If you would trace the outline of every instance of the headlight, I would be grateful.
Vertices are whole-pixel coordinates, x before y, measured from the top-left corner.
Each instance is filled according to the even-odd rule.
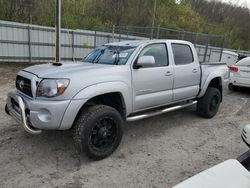
[[[49,97],[47,98],[58,96],[64,93],[69,84],[69,79],[43,79],[39,84],[37,90],[36,96],[39,97]]]

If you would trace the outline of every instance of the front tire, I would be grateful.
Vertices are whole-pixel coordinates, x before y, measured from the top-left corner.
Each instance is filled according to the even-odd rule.
[[[96,105],[92,106],[81,112],[76,120],[74,127],[74,141],[77,148],[81,152],[85,152],[88,157],[94,160],[99,160],[104,158],[110,155],[116,150],[120,143],[122,138],[123,132],[122,126],[123,122],[122,118],[119,112],[113,108],[108,106],[102,105]]]
[[[220,105],[221,99],[221,95],[220,91],[216,88],[210,87],[209,86],[204,96],[198,100],[197,107],[197,113],[202,117],[207,118],[211,118],[215,116],[218,111]]]

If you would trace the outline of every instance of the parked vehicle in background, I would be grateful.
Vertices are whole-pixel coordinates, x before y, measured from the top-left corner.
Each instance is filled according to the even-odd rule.
[[[229,67],[230,77],[230,81],[228,87],[229,89],[233,91],[239,88],[240,87],[250,87],[250,57],[246,57],[239,61],[234,65]]]
[[[217,165],[210,168],[192,177],[173,187],[174,188],[249,188],[250,186],[250,150],[245,153],[236,159],[230,159]],[[250,125],[248,125],[243,129],[242,134],[242,138],[245,143],[250,147]]]
[[[226,50],[222,52],[221,58],[221,62],[226,63],[228,67],[235,65],[238,60],[239,54],[236,53],[231,51],[226,51]]]
[[[238,61],[239,61],[249,56],[243,54],[239,54],[238,57]]]
[[[16,90],[9,93],[6,108],[6,112],[23,125],[24,129],[32,134],[39,134],[43,130],[59,130],[74,129],[74,139],[77,147],[93,159],[101,159],[111,154],[118,146],[122,138],[124,121],[134,121],[175,110],[192,105],[197,104],[197,111],[200,116],[207,118],[215,116],[219,108],[223,95],[222,86],[227,78],[227,69],[226,65],[219,63],[200,64],[193,44],[187,41],[175,40],[145,40],[140,41],[126,41],[107,44],[95,49],[81,62],[74,62],[39,65],[26,68],[18,73],[16,80]]]

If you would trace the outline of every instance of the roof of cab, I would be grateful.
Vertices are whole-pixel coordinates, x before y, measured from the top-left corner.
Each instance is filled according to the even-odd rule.
[[[184,43],[190,43],[190,42],[182,40],[177,40],[161,39],[155,39],[157,40],[153,39],[155,40],[132,40],[126,41],[114,42],[106,44],[104,45],[117,46],[132,46],[136,47],[144,44],[151,43],[160,42],[164,42],[169,41],[175,43],[173,42]]]

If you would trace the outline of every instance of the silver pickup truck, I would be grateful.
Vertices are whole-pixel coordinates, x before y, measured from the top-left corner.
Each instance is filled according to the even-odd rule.
[[[51,63],[33,66],[21,70],[16,77],[16,90],[9,93],[7,99],[6,112],[23,125],[24,129],[31,134],[38,134],[45,130],[61,130],[74,129],[73,137],[78,149],[85,152],[89,157],[96,160],[101,159],[111,154],[119,145],[123,133],[122,126],[125,121],[134,121],[175,110],[196,104],[198,114],[203,117],[208,118],[215,116],[222,100],[222,86],[227,77],[227,67],[218,63],[200,64],[193,44],[187,41],[173,40],[149,40],[145,41],[126,41],[107,44],[95,49],[80,62]]]

